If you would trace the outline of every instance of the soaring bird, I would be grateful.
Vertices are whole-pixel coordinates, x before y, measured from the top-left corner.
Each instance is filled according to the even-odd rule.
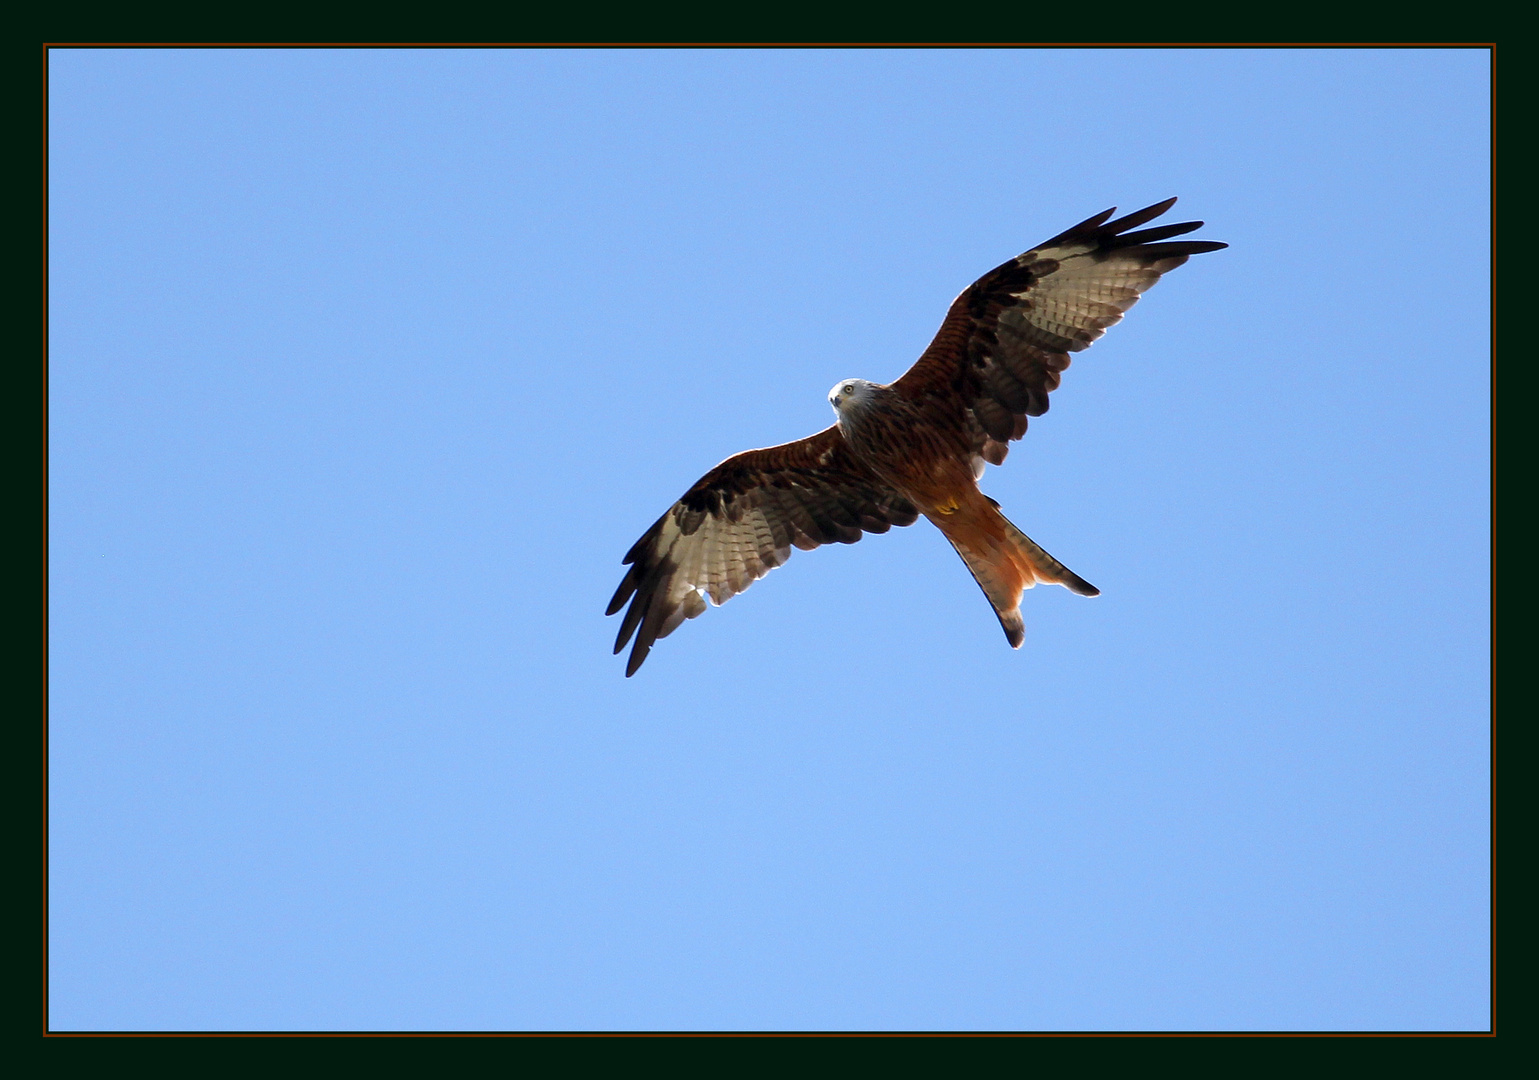
[[[613,650],[618,654],[635,635],[625,674],[635,674],[656,641],[706,610],[708,599],[718,606],[788,559],[793,547],[808,550],[829,542],[846,543],[927,517],[952,544],[989,600],[1013,649],[1025,640],[1020,595],[1038,582],[1058,584],[1087,597],[1099,591],[1025,536],[978,487],[986,463],[1000,465],[1032,417],[1044,414],[1073,353],[1087,347],[1117,322],[1161,276],[1196,255],[1228,246],[1209,240],[1169,240],[1202,227],[1198,220],[1131,231],[1163,214],[1177,201],[1172,198],[1112,221],[1113,208],[1089,218],[982,276],[955,299],[933,341],[911,369],[890,385],[845,378],[828,393],[837,422],[807,439],[734,455],[705,474],[643,534],[621,561],[629,567],[606,611],[611,616],[627,606]]]

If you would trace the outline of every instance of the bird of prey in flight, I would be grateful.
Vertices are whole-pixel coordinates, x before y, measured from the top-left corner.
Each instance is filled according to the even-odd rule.
[[[720,605],[787,560],[793,547],[805,550],[911,524],[922,514],[950,541],[989,600],[1013,649],[1025,639],[1019,603],[1023,590],[1041,582],[1059,584],[1083,596],[1099,593],[1014,526],[976,485],[986,464],[1002,464],[1010,442],[1024,436],[1029,417],[1043,415],[1073,352],[1086,348],[1116,322],[1160,276],[1196,255],[1228,246],[1215,241],[1169,239],[1199,229],[1199,220],[1139,229],[1175,204],[1174,197],[1115,220],[1108,209],[988,272],[957,297],[930,346],[906,373],[890,385],[845,378],[828,394],[837,422],[815,435],[787,444],[735,454],[700,478],[635,544],[622,560],[629,568],[606,610],[611,616],[627,606],[613,650],[618,654],[635,635],[625,674],[634,675],[655,642],[714,603]]]

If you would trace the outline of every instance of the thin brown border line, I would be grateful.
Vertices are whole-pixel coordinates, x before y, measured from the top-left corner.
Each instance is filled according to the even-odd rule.
[[[495,41],[483,42],[337,41],[283,42],[45,41],[42,48],[161,48],[256,49],[297,48],[371,49],[394,48],[445,49],[486,49],[539,48],[562,49],[1026,49],[1112,48],[1119,49],[1462,49],[1495,49],[1496,42],[1465,41],[1455,42],[1349,41],[1311,42],[1256,42],[1016,41],[1000,42],[818,41],[742,42],[720,41]]]
[[[41,309],[43,353],[42,422],[43,537],[42,744],[42,933],[41,950],[42,978],[42,1026],[47,1037],[50,1014],[50,854],[50,756],[51,712],[49,695],[50,683],[50,564],[49,433],[50,407],[49,398],[50,383],[49,220],[50,113],[49,50],[45,45],[42,54],[42,299]]]
[[[1497,242],[1495,144],[1496,138],[1495,61],[1494,46],[1488,59],[1488,199],[1488,315],[1488,419],[1489,423],[1487,524],[1489,540],[1488,565],[1488,841],[1488,1024],[1494,1037],[1497,1012],[1496,947],[1496,791],[1495,650],[1496,646],[1495,511],[1496,431],[1495,398],[1496,366],[1496,249]]]
[[[504,1038],[831,1037],[1036,1038],[1139,1037],[1168,1038],[1386,1038],[1391,1037],[1494,1038],[1496,1006],[1495,771],[1496,729],[1493,698],[1488,710],[1489,1004],[1490,1029],[1482,1031],[1351,1031],[1023,1032],[617,1032],[417,1031],[413,1032],[239,1031],[203,1032],[181,1031],[65,1032],[48,1029],[49,983],[48,679],[50,654],[47,647],[49,582],[45,571],[43,605],[43,927],[42,954],[44,1038],[244,1037],[249,1038],[456,1037]],[[1487,165],[1495,166],[1495,42],[1425,43],[1026,43],[946,43],[930,46],[913,43],[732,43],[200,43],[43,43],[43,257],[42,307],[44,358],[43,414],[43,547],[46,567],[49,548],[48,487],[48,420],[49,306],[48,302],[49,84],[48,53],[55,48],[733,48],[1248,48],[1484,48],[1491,52],[1491,76],[1488,87],[1488,118],[1492,139]],[[1491,384],[1488,401],[1490,415],[1488,499],[1495,511],[1495,322],[1496,292],[1493,286],[1489,303],[1488,362]],[[1489,686],[1495,687],[1495,529],[1489,540]],[[1490,182],[1488,280],[1495,286],[1495,171],[1492,167]]]
[[[1044,1031],[890,1031],[640,1031],[421,1031],[145,1031],[44,1032],[46,1037],[77,1038],[432,1038],[835,1038],[1495,1038],[1494,1031],[1276,1031],[1076,1031],[1066,1032]]]

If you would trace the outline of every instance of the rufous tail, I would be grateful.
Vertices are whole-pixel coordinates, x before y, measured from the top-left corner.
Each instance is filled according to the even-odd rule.
[[[1022,592],[1040,582],[1061,585],[1082,596],[1098,596],[1099,590],[1075,574],[1024,534],[1000,512],[994,500],[979,493],[949,514],[937,512],[926,514],[958,552],[993,607],[1012,648],[1020,648],[1024,640],[1024,624],[1018,608]]]

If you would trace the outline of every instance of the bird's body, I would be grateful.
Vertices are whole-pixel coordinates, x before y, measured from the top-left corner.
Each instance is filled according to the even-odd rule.
[[[654,641],[705,610],[707,597],[718,605],[788,558],[792,546],[808,549],[827,542],[849,542],[925,516],[951,541],[993,606],[1012,648],[1025,639],[1018,600],[1036,582],[1056,583],[1089,597],[1098,592],[1024,535],[976,485],[986,464],[1002,464],[1011,441],[1024,435],[1028,417],[1042,415],[1069,359],[1112,325],[1160,275],[1196,254],[1227,246],[1213,241],[1161,242],[1202,226],[1194,221],[1128,233],[1168,209],[1174,198],[1107,224],[1108,210],[991,271],[958,296],[930,347],[902,378],[889,385],[847,378],[829,392],[837,423],[807,439],[733,456],[702,477],[632,548],[623,561],[630,567],[607,610],[613,615],[628,603],[614,651],[637,635],[625,674],[635,674]]]
[[[965,423],[940,400],[910,399],[892,387],[849,379],[834,389],[830,397],[839,418],[837,428],[854,454],[939,529],[957,551],[994,607],[1012,647],[1019,647],[1025,635],[1018,602],[1024,590],[1039,582],[1061,583],[1082,595],[1095,596],[1099,591],[1053,559],[1004,517],[996,503],[977,488],[985,462],[974,452]]]

